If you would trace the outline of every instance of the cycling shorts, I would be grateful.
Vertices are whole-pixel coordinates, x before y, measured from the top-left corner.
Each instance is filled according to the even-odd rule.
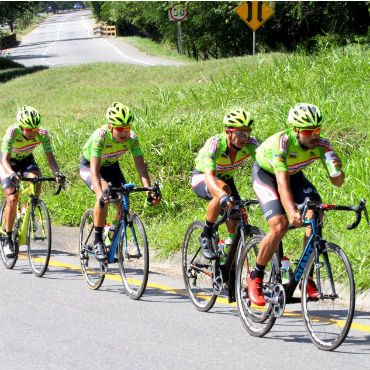
[[[255,162],[252,171],[252,179],[254,191],[259,201],[260,207],[267,221],[274,216],[284,215],[285,211],[281,202],[278,190],[276,178],[274,174],[271,174],[261,168],[257,162]],[[305,198],[309,197],[314,201],[321,201],[320,195],[314,186],[304,175],[302,171],[290,176],[290,186],[294,201],[297,205],[304,202]]]
[[[21,176],[26,177],[31,173],[37,176],[41,176],[41,171],[34,158],[32,154],[21,160],[16,160],[11,158],[9,162],[11,167],[14,172],[19,173]],[[1,163],[1,153],[0,156],[0,173],[1,185],[3,190],[14,187],[14,184],[11,182],[9,174],[8,175]]]
[[[113,187],[119,187],[126,183],[125,179],[122,173],[118,162],[116,162],[110,166],[105,167],[101,167],[100,172],[100,181],[111,182]],[[92,187],[91,176],[90,163],[83,155],[80,161],[80,176],[87,186],[93,191],[93,185]]]
[[[192,175],[191,178],[191,185],[193,190],[196,194],[199,197],[206,200],[211,200],[212,198],[208,188],[205,183],[205,174],[196,170],[194,170]],[[233,196],[235,200],[239,200],[241,199],[239,194],[236,188],[234,181],[232,177],[226,180],[220,179],[216,177],[217,180],[220,180],[224,182],[230,187],[231,191],[231,196]]]

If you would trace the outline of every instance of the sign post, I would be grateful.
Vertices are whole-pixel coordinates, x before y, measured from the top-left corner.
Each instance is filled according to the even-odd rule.
[[[184,6],[181,4],[175,4],[170,8],[168,12],[170,22],[171,21],[177,21],[178,39],[178,48],[179,54],[183,54],[182,37],[182,33],[181,22],[187,19],[188,13]]]
[[[241,4],[235,11],[240,17],[253,31],[253,56],[255,53],[255,33],[257,29],[263,25],[266,21],[268,19],[275,13],[271,8],[269,8],[265,1],[248,1]]]

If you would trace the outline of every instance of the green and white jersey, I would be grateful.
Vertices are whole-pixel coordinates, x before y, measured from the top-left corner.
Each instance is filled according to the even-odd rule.
[[[86,143],[83,148],[83,155],[89,162],[92,156],[101,158],[101,167],[107,167],[118,161],[120,157],[130,150],[133,157],[143,155],[137,136],[131,130],[129,137],[124,143],[120,143],[114,140],[111,133],[108,128],[108,124],[106,124],[94,131],[94,132]]]
[[[305,150],[300,146],[293,129],[287,129],[270,137],[259,146],[256,152],[256,159],[261,168],[270,173],[273,174],[278,171],[285,171],[292,175],[304,169],[313,162],[320,159],[326,170],[327,168],[325,161],[325,153],[333,150],[329,141],[325,138],[320,136],[319,142],[316,148]]]
[[[23,135],[18,125],[14,125],[9,127],[3,139],[1,151],[4,153],[11,153],[11,158],[16,160],[20,160],[24,159],[30,155],[35,150],[37,146],[41,144],[45,153],[52,152],[52,149],[48,132],[44,129],[40,127],[34,139],[30,140],[26,139]]]
[[[231,161],[228,155],[227,138],[227,133],[222,133],[209,138],[204,146],[200,151],[196,159],[196,165],[195,169],[200,172],[204,172],[208,169],[216,171],[216,176],[222,179],[227,179],[233,177],[236,171],[249,156],[255,159],[255,153],[258,146],[258,142],[254,137],[250,137],[247,143],[242,149],[238,151],[234,162]]]

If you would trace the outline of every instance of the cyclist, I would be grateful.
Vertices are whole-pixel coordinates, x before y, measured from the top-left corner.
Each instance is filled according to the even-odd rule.
[[[143,187],[150,187],[150,179],[144,162],[143,153],[140,147],[138,137],[131,130],[131,125],[134,119],[134,114],[128,107],[118,102],[114,102],[108,109],[106,115],[109,123],[95,130],[83,148],[83,152],[80,163],[80,176],[85,183],[96,195],[96,201],[94,209],[94,227],[95,231],[94,244],[94,250],[97,260],[102,261],[107,258],[102,237],[105,222],[108,210],[108,200],[104,195],[104,190],[108,185],[110,181],[115,188],[127,183],[121,171],[118,161],[121,156],[130,151],[134,159],[135,165],[141,180]],[[156,205],[160,203],[161,198],[147,191],[147,196],[148,202],[152,205]],[[119,204],[115,204],[116,208],[116,213],[115,220],[119,221],[121,209]],[[105,205],[101,209],[100,205]]]
[[[258,143],[256,139],[250,136],[252,130],[251,126],[253,122],[250,112],[239,109],[226,114],[223,121],[225,127],[225,132],[209,138],[204,146],[200,151],[196,159],[196,166],[191,179],[192,188],[198,197],[210,201],[207,208],[205,226],[200,237],[200,241],[204,257],[208,259],[216,259],[216,253],[213,249],[211,241],[212,233],[212,228],[219,215],[222,208],[226,208],[231,206],[229,196],[233,196],[237,200],[241,200],[236,188],[233,177],[236,171],[249,156],[255,159],[255,153]],[[227,222],[227,226],[231,240],[236,227],[236,220]]]
[[[262,290],[262,285],[265,267],[272,257],[288,229],[288,216],[291,224],[297,227],[302,225],[301,216],[295,205],[303,202],[305,197],[309,197],[314,201],[321,201],[320,196],[313,184],[304,176],[302,170],[319,158],[328,172],[328,168],[325,159],[328,154],[332,155],[334,164],[340,171],[337,177],[330,177],[332,184],[339,187],[344,183],[344,174],[341,170],[342,162],[338,155],[333,152],[330,142],[320,134],[323,115],[317,106],[305,103],[298,103],[289,112],[288,121],[293,127],[272,136],[262,143],[256,152],[256,161],[252,170],[253,187],[258,199],[263,213],[270,227],[269,232],[262,241],[254,269],[248,278],[248,294],[251,301],[257,305],[264,306],[265,302]],[[307,289],[309,297],[317,297],[319,293],[313,280],[310,277]],[[304,241],[305,245],[312,231],[310,227],[306,227]],[[312,217],[312,211],[307,214],[308,219]]]
[[[4,215],[6,238],[3,248],[6,256],[10,257],[14,256],[14,246],[12,238],[12,230],[16,215],[16,211],[18,199],[18,194],[15,190],[15,184],[20,180],[19,176],[28,177],[41,177],[41,170],[35,161],[32,152],[40,143],[45,153],[48,163],[55,176],[58,184],[62,185],[66,177],[61,174],[53,153],[48,132],[43,128],[40,127],[41,121],[41,115],[37,110],[29,106],[25,105],[18,111],[17,118],[18,123],[9,127],[3,139],[1,152],[0,172],[1,184],[7,198],[7,202]],[[41,182],[36,187],[37,194],[39,195],[41,190]]]

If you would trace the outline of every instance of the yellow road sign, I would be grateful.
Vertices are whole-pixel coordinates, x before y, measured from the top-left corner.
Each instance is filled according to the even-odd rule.
[[[268,6],[265,1],[248,1],[241,4],[235,11],[248,26],[255,32],[259,27],[263,25],[265,21],[273,15],[274,11],[270,8]]]

